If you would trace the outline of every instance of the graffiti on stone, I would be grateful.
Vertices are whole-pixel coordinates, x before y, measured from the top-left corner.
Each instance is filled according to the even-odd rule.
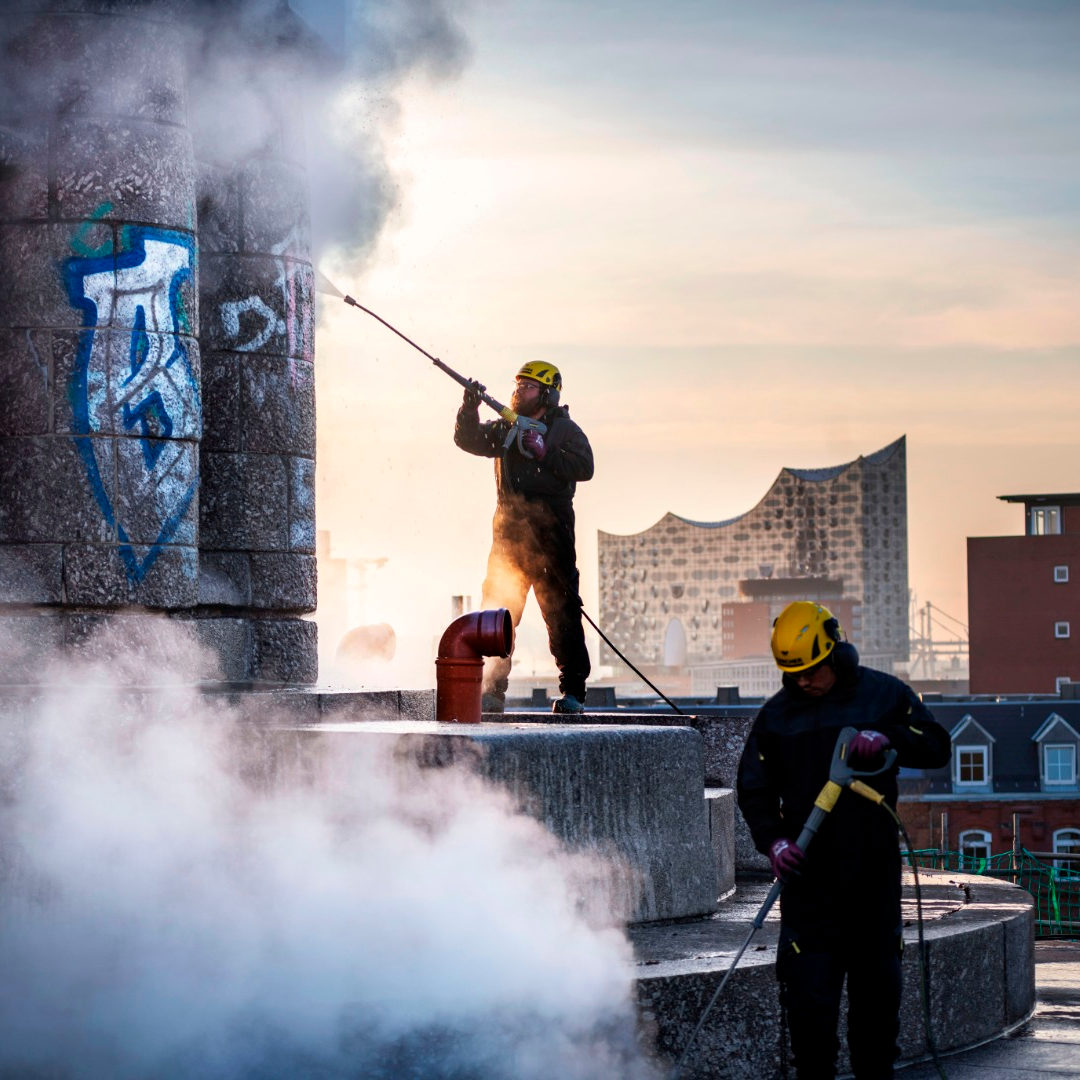
[[[198,439],[201,428],[201,403],[198,382],[182,335],[191,326],[183,305],[182,287],[191,277],[195,255],[194,240],[187,234],[157,228],[130,226],[122,230],[120,251],[66,259],[63,269],[69,302],[83,312],[83,325],[70,389],[74,420],[73,433],[93,494],[109,526],[115,528],[127,576],[137,583],[144,578],[166,543],[195,541],[195,536],[180,535],[198,487]]]
[[[223,330],[233,349],[242,352],[262,352],[277,337],[284,337],[284,351],[290,361],[298,359],[310,361],[312,357],[310,265],[287,258],[285,253],[297,247],[295,230],[270,249],[278,273],[272,283],[271,303],[256,293],[240,299],[221,302],[220,317]],[[296,373],[294,368],[293,377],[295,383]],[[250,317],[242,320],[243,314]]]

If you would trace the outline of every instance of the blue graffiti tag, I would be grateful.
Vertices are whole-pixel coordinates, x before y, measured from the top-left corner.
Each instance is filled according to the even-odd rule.
[[[119,553],[129,577],[137,583],[144,578],[165,545],[175,540],[198,488],[198,456],[196,442],[201,432],[201,395],[181,332],[190,326],[182,301],[182,286],[190,279],[195,257],[194,241],[188,234],[132,225],[122,230],[123,251],[65,260],[62,268],[69,301],[84,314],[70,392],[74,418],[74,440],[85,467],[92,492],[108,525],[116,529]],[[116,477],[113,495],[103,479]],[[137,527],[125,517],[137,515],[142,523]],[[142,557],[136,552],[135,543],[147,549]],[[99,435],[127,436],[113,439],[91,438]]]

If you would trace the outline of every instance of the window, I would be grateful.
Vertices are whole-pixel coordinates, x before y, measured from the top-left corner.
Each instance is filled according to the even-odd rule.
[[[972,861],[989,858],[991,853],[991,837],[989,832],[984,830],[966,830],[961,832],[958,839],[960,852],[966,866],[968,859]]]
[[[1031,507],[1029,513],[1029,535],[1048,535],[1061,533],[1061,516],[1060,507],[1054,506],[1043,506],[1041,507]]]
[[[1059,744],[1055,745],[1043,745],[1043,765],[1044,783],[1048,785],[1076,785],[1076,746],[1071,744]]]
[[[1071,684],[1072,681],[1070,677],[1066,676],[1060,676],[1055,678],[1055,693],[1060,695],[1064,692],[1063,688]]]
[[[1067,583],[1069,580],[1069,569],[1068,565],[1056,565],[1053,569],[1053,579],[1054,583]]]
[[[1054,637],[1060,639],[1068,639],[1070,636],[1070,623],[1067,621],[1056,621],[1054,625]]]
[[[984,746],[960,746],[955,749],[954,759],[955,763],[955,781],[957,785],[984,785],[988,783],[988,748]]]
[[[1080,877],[1080,829],[1074,828],[1066,828],[1053,832],[1053,851],[1057,853],[1078,856],[1077,858],[1054,860],[1054,866],[1062,872],[1062,876]]]

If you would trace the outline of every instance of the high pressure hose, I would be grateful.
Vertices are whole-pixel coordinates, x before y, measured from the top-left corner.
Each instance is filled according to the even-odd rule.
[[[629,661],[625,655],[616,647],[582,607],[582,615],[614,653],[669,706],[679,715],[687,715]]]

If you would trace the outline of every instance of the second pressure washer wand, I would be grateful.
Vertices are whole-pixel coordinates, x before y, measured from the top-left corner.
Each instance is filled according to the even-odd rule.
[[[883,803],[885,797],[860,780],[859,776],[876,776],[888,770],[896,760],[897,752],[893,749],[888,750],[880,767],[872,771],[854,770],[848,760],[848,751],[851,741],[858,733],[855,727],[846,727],[840,731],[834,749],[828,780],[820,792],[796,842],[805,855],[815,835],[846,787],[875,803]],[[666,1080],[676,1080],[708,1016],[756,932],[762,928],[769,912],[784,887],[784,881],[777,877],[752,922],[750,931],[702,1014],[679,1059]]]
[[[486,388],[474,380],[471,380],[457,372],[444,362],[430,353],[386,320],[348,295],[344,295],[344,302],[368,314],[401,338],[426,357],[436,366],[465,388],[476,392],[484,402],[512,425],[503,448],[507,447],[516,439],[518,443],[518,448],[527,458],[532,456],[521,446],[521,439],[525,432],[531,430],[541,435],[546,434],[547,428],[541,421],[522,416],[487,393]]]

